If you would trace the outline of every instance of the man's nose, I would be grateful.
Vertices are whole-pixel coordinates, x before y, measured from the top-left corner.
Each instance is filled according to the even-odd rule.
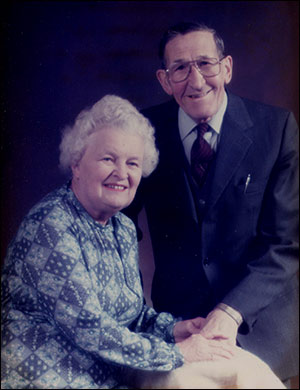
[[[205,85],[206,80],[203,76],[200,71],[197,67],[196,64],[190,64],[190,69],[188,79],[189,83],[194,87],[202,87],[204,83]]]

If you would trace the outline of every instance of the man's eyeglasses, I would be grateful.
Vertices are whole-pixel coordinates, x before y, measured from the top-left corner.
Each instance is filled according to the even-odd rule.
[[[223,58],[219,60],[214,58],[206,59],[200,59],[192,61],[176,63],[169,68],[165,70],[169,76],[170,79],[175,83],[182,82],[188,78],[191,71],[191,67],[193,64],[203,77],[213,77],[218,75],[221,71],[221,62],[225,57]]]

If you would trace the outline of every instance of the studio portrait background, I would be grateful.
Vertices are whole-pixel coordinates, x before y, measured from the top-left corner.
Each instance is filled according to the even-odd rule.
[[[225,41],[226,53],[233,56],[233,79],[229,88],[233,93],[292,110],[299,124],[299,1],[89,1],[5,1],[1,0],[1,73],[2,77],[1,92],[1,262],[11,239],[25,214],[41,197],[66,181],[58,169],[58,148],[62,128],[71,122],[82,109],[94,103],[106,94],[116,94],[128,99],[140,109],[165,101],[169,98],[162,90],[155,76],[156,69],[160,67],[157,53],[159,39],[167,27],[183,20],[202,21],[218,30]],[[149,256],[151,246],[148,241],[142,250],[141,257]],[[146,285],[146,289],[150,290],[150,278]]]

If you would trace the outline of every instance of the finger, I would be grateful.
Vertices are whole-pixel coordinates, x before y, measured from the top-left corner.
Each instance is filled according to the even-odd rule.
[[[233,356],[225,351],[219,350],[221,351],[217,351],[205,352],[199,353],[198,358],[200,360],[208,360],[213,361],[225,359],[228,360],[232,358],[233,358]]]
[[[232,356],[228,357],[230,356],[222,356],[213,354],[212,357],[211,356],[209,360],[214,361],[221,361],[228,360],[232,359]]]
[[[194,323],[190,322],[187,325],[187,330],[192,334],[196,334],[200,333],[201,329],[202,328],[198,328],[200,327],[194,325]]]
[[[207,326],[207,327],[202,328],[199,333],[204,337],[209,340],[215,339],[216,340],[228,340],[229,338],[229,333],[224,331],[224,330],[213,328],[211,328]]]
[[[208,329],[201,329],[199,333],[205,338],[211,340],[209,339],[220,338],[223,336],[221,334],[217,333],[214,331],[212,331]]]
[[[234,356],[232,352],[224,349],[218,349],[211,353],[213,359],[219,358],[223,358],[230,359]]]
[[[206,319],[202,317],[198,317],[193,319],[191,320],[193,321],[191,321],[196,328],[200,328],[203,327],[204,323],[205,325]]]
[[[216,342],[212,341],[213,342],[210,342],[209,346],[212,352],[215,353],[214,351],[225,351],[228,355],[228,353],[232,356],[234,356],[235,355],[237,351],[236,347],[226,342],[219,342],[221,341]]]

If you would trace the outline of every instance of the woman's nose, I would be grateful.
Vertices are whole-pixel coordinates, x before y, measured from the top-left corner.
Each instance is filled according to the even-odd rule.
[[[120,178],[121,179],[127,178],[128,177],[128,173],[127,166],[125,163],[119,163],[115,164],[114,174]]]

